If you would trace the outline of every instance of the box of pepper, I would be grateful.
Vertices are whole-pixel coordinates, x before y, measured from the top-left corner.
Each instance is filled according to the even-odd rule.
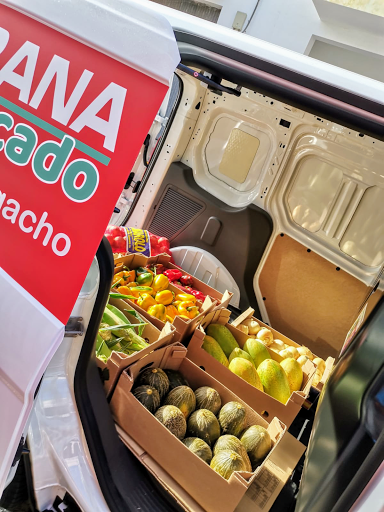
[[[189,335],[202,320],[206,314],[214,309],[227,306],[233,294],[227,292],[222,294],[199,280],[187,274],[171,262],[169,255],[163,254],[148,258],[140,254],[133,254],[115,259],[115,275],[112,286],[117,298],[123,299],[134,304],[140,309],[140,313],[161,330],[167,320],[173,324],[176,330],[175,338],[180,341]],[[122,281],[124,271],[127,279]]]

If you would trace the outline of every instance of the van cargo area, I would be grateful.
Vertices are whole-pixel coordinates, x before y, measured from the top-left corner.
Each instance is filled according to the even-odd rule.
[[[12,512],[18,493],[17,480],[28,482],[22,499],[30,501],[30,510],[200,512],[363,512],[365,488],[382,477],[384,403],[384,289],[381,279],[384,268],[384,104],[373,97],[374,83],[365,77],[360,92],[355,74],[347,71],[344,83],[334,67],[308,58],[307,74],[302,60],[282,66],[278,50],[228,31],[228,47],[223,42],[226,32],[217,27],[189,33],[179,17],[169,14],[181,58],[169,89],[132,168],[127,169],[127,180],[71,315],[64,338],[39,384],[28,427],[15,458],[16,477],[5,490],[0,504]]]

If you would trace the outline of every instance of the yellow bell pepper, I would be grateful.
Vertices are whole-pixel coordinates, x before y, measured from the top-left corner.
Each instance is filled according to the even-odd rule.
[[[159,274],[153,279],[152,286],[153,289],[156,293],[167,289],[169,285],[169,279],[163,274]]]
[[[178,315],[178,311],[174,305],[172,304],[166,306],[166,315],[170,317],[172,320]]]
[[[162,304],[158,304],[153,306],[152,306],[147,310],[148,314],[152,315],[153,316],[164,322],[166,321],[166,310],[164,305]]]
[[[112,284],[115,285],[117,283],[119,283],[120,286],[124,286],[125,283],[123,278],[120,276],[119,276],[116,274],[113,278]]]
[[[123,271],[119,272],[114,276],[113,280],[113,284],[119,280],[120,280],[120,284],[124,285],[128,285],[127,284],[135,281],[136,274],[134,270],[130,271]]]
[[[150,287],[145,287],[137,286],[137,283],[130,283],[130,285],[118,288],[117,292],[133,296],[137,298],[139,298],[142,294],[146,293],[151,294],[152,292],[152,288]],[[124,288],[127,289],[123,292],[119,292],[120,288]]]
[[[194,303],[195,305],[196,301],[196,297],[190,294],[178,294],[177,296],[176,294],[175,300],[178,301],[184,302],[185,301],[190,301]]]
[[[199,314],[199,310],[197,306],[191,301],[184,301],[179,304],[178,308],[178,312],[180,316],[185,316],[190,319],[194,318]]]
[[[116,292],[121,294],[133,297],[137,297],[139,296],[134,293],[132,293],[132,288],[130,288],[127,286],[121,286],[116,289]],[[134,299],[129,299],[132,300]],[[128,300],[127,298],[126,300]]]
[[[175,319],[167,315],[166,316],[166,321],[167,321],[172,324],[174,320]]]
[[[169,305],[171,304],[174,298],[174,294],[172,291],[168,290],[162,290],[164,291],[157,292],[155,296],[155,301],[160,304]]]
[[[154,298],[148,293],[145,293],[141,295],[137,301],[137,305],[144,309],[146,311],[147,311],[149,307],[154,306],[157,304]]]

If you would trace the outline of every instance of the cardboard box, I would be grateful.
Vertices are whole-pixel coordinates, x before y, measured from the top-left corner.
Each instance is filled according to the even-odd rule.
[[[166,254],[150,257],[146,257],[140,254],[131,254],[118,258],[116,258],[114,262],[116,270],[115,273],[121,271],[124,265],[132,269],[134,269],[140,266],[145,266],[152,263],[155,264],[161,264],[170,269],[182,270],[183,274],[191,276],[193,280],[195,289],[210,297],[215,301],[223,305],[223,307],[227,307],[233,295],[233,292],[226,292],[223,294],[198,279],[174,264],[170,262],[170,256]],[[180,289],[178,293],[183,293]],[[145,259],[146,263],[142,263]]]
[[[202,305],[198,300],[196,303],[200,309],[200,314],[193,319],[188,321],[178,317],[175,318],[173,324],[176,330],[175,335],[175,341],[182,341],[193,333],[195,329],[200,323],[208,312],[213,310],[217,306],[226,307],[231,299],[233,294],[228,291],[222,294],[193,277],[196,286],[194,287],[205,294],[206,298]],[[131,269],[135,269],[141,266],[145,266],[149,264],[162,264],[170,268],[179,268],[169,263],[170,257],[167,255],[160,255],[153,257],[148,257],[138,254],[132,254],[119,258],[115,260],[115,273],[119,272],[124,265]],[[126,302],[135,308],[143,317],[152,322],[158,329],[163,330],[165,323],[148,314],[146,311],[127,299]],[[179,293],[184,293],[179,289],[170,283],[169,289],[177,295]]]
[[[286,433],[286,426],[275,417],[269,424],[226,387],[198,367],[187,358],[187,348],[178,343],[155,351],[128,368],[121,375],[111,401],[111,410],[118,425],[192,497],[206,512],[233,512],[247,490],[262,471],[280,452],[279,446]],[[237,472],[231,475],[230,479],[226,480],[216,473],[203,461],[187,449],[180,440],[175,437],[135,398],[131,391],[135,379],[142,368],[150,366],[179,370],[194,390],[202,386],[210,386],[217,390],[221,397],[223,405],[230,401],[239,401],[247,408],[247,421],[249,425],[257,424],[267,428],[273,443],[273,448],[265,460],[253,473]],[[297,461],[303,452],[299,449],[297,453]],[[285,453],[280,453],[282,459]]]
[[[205,334],[204,330],[211,323],[218,323],[226,326],[231,332],[242,349],[248,337],[248,336],[228,322],[230,317],[230,311],[223,309],[208,314],[204,319],[200,327],[196,329],[194,334],[188,345],[188,358],[219,381],[223,383],[250,406],[254,410],[269,422],[276,416],[289,427],[299,412],[309,393],[312,381],[315,371],[315,366],[311,361],[307,361],[302,368],[304,377],[301,391],[296,391],[292,393],[287,403],[283,404],[279,401],[254,387],[229,370],[215,359],[202,348]],[[273,351],[269,351],[271,355]]]
[[[328,357],[325,362],[325,369],[321,379],[315,389],[316,389],[321,392],[332,371],[333,367],[334,367],[335,359],[331,357]]]
[[[291,475],[305,449],[303,445],[287,432],[280,441],[279,446],[265,463],[264,467],[254,480],[234,512],[268,512]],[[116,424],[117,431],[121,440],[127,447],[141,462],[145,467],[172,496],[181,508],[187,512],[204,512],[203,508],[152,458],[122,429]]]
[[[237,327],[245,320],[251,318],[258,322],[261,326],[269,329],[273,333],[274,339],[279,339],[284,343],[288,345],[297,348],[303,346],[298,344],[289,338],[274,329],[257,318],[253,317],[254,309],[249,308],[244,312],[232,322],[231,326]],[[328,357],[325,362],[326,366],[326,370],[323,375],[321,380],[315,388],[320,392],[325,381],[328,377],[331,370],[334,364],[335,360],[333,357]],[[273,359],[280,363],[283,359],[283,357],[279,355],[279,353],[272,349],[268,349]],[[313,354],[315,358],[320,356]]]
[[[127,355],[123,353],[116,352],[112,352],[106,363],[96,357],[97,365],[104,373],[108,377],[104,382],[104,388],[108,397],[111,395],[122,371],[130,365],[134,363],[154,350],[172,343],[175,331],[175,327],[167,322],[161,331],[149,322],[143,329],[142,337],[147,340],[150,345],[144,349],[131,355]],[[125,301],[118,299],[110,299],[110,303],[122,311],[127,317],[132,324],[137,324],[141,322],[138,319],[124,310],[131,308]]]

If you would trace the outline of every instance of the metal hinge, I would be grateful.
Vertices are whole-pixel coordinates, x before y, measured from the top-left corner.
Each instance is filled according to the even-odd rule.
[[[23,454],[29,454],[30,452],[31,451],[27,449],[26,444],[24,437],[21,437],[14,459],[12,463],[12,467],[14,467],[20,459]]]
[[[83,319],[82,317],[70,317],[65,327],[65,336],[68,337],[73,337],[82,336],[84,333],[84,328],[82,323]]]

